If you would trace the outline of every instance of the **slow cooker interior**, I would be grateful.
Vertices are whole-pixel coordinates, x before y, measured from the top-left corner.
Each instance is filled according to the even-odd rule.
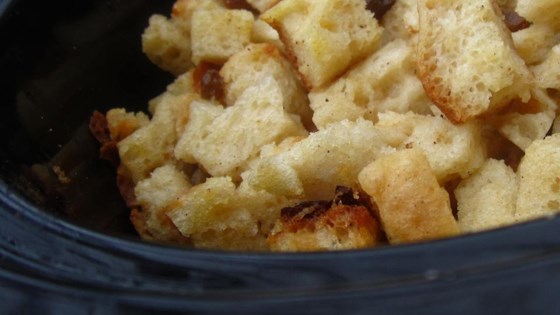
[[[3,40],[0,62],[3,79],[0,115],[0,132],[3,148],[0,152],[0,175],[7,185],[16,188],[37,205],[79,225],[109,233],[135,235],[128,219],[128,212],[116,188],[114,170],[107,162],[98,159],[98,146],[86,127],[93,110],[104,112],[111,107],[124,107],[130,110],[144,110],[149,99],[159,94],[172,78],[151,64],[142,53],[140,35],[147,24],[148,18],[153,12],[167,14],[174,1],[95,1],[91,0],[79,1],[62,0],[53,2],[9,1],[1,20],[0,36]]]

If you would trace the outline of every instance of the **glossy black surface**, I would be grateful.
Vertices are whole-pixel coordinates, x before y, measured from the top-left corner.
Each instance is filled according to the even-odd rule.
[[[338,253],[295,254],[231,253],[203,251],[153,245],[142,242],[132,232],[114,183],[114,170],[106,163],[97,159],[97,146],[85,128],[92,110],[122,106],[131,109],[143,109],[148,99],[160,93],[171,79],[149,63],[141,53],[139,36],[152,12],[168,13],[172,1],[36,1],[13,1],[0,21],[2,92],[0,102],[0,135],[3,147],[0,153],[0,314],[141,314],[164,313],[209,314],[507,314],[560,314],[560,221],[556,217],[501,230],[422,244]],[[71,180],[71,184],[62,184],[52,169],[59,165]]]

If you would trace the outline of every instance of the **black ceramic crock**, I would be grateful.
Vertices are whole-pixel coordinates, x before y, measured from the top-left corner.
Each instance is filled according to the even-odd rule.
[[[560,221],[555,217],[483,233],[412,245],[386,247],[368,250],[302,254],[280,254],[209,251],[150,244],[142,241],[136,236],[127,218],[127,210],[119,197],[112,167],[97,157],[98,146],[87,130],[87,121],[95,108],[102,111],[119,106],[134,110],[144,109],[149,99],[159,94],[172,79],[150,63],[141,53],[140,35],[151,13],[168,14],[173,1],[151,0],[92,0],[14,1],[0,0],[0,72],[1,76],[0,115],[0,314],[380,314],[560,314]]]

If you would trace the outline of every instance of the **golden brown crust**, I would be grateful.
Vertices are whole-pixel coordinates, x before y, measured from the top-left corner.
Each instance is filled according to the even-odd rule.
[[[303,202],[293,207],[288,207],[281,210],[281,216],[267,241],[272,250],[287,251],[305,251],[345,249],[371,247],[380,243],[383,238],[378,224],[372,213],[370,200],[364,193],[358,192],[346,187],[339,186],[334,201],[309,201]]]

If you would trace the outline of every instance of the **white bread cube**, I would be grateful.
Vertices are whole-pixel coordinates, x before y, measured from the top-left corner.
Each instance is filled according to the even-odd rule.
[[[159,167],[169,163],[174,163],[173,151],[178,138],[176,131],[182,129],[182,125],[187,119],[189,112],[188,108],[190,100],[188,94],[182,97],[174,98],[160,104],[152,120],[145,126],[139,129],[118,143],[118,147],[121,164],[125,167],[134,183],[148,177],[151,172]]]
[[[418,74],[428,95],[435,104],[454,122],[464,122],[478,116],[495,111],[507,105],[512,99],[519,98],[526,102],[530,97],[530,90],[532,83],[532,76],[524,62],[515,51],[509,31],[503,22],[501,10],[490,0],[471,0],[467,1],[457,0],[442,1],[432,0],[419,0]]]
[[[519,189],[516,202],[516,218],[521,221],[554,214],[560,212],[560,162],[560,134],[554,134],[542,140],[535,140],[525,151],[525,155],[521,161],[518,169],[519,185]]]
[[[352,206],[341,204],[323,205],[318,202],[302,210],[293,216],[286,215],[284,210],[267,240],[271,251],[292,252],[336,250],[352,249],[372,247],[380,243],[380,227],[368,209],[363,206]]]
[[[240,175],[246,168],[249,161],[257,156],[262,146],[271,143],[277,143],[290,136],[304,136],[308,133],[297,118],[285,112],[283,106],[283,96],[278,84],[273,77],[269,76],[264,78],[257,84],[247,89],[237,100],[236,104],[226,108],[206,102],[198,101],[192,102],[190,119],[175,149],[175,156],[188,163],[197,162],[212,176],[230,176],[238,181]]]
[[[437,179],[431,169],[428,161],[422,151],[417,149],[404,149],[375,160],[361,171],[359,175],[359,181],[363,190],[371,196],[373,201],[377,204],[380,220],[388,239],[391,244],[415,242],[458,235],[459,229],[451,210],[449,196],[446,190],[439,186]]]
[[[106,116],[108,127],[110,134],[112,140],[119,142],[138,129],[141,128],[149,123],[149,117],[141,112],[136,113],[128,112],[123,108],[113,108],[107,112]]]
[[[170,211],[168,215],[183,235],[189,239],[195,247],[228,250],[264,250],[268,248],[266,238],[274,223],[280,214],[280,209],[286,205],[286,200],[278,198],[264,192],[257,192],[242,184],[238,189],[229,177],[212,177],[202,184],[195,186],[179,200],[179,205]]]
[[[411,43],[414,41],[418,33],[418,17],[417,0],[398,0],[393,5],[389,11],[387,11],[381,20],[381,24],[386,31],[385,36],[392,40],[399,38]]]
[[[193,69],[176,77],[174,81],[166,87],[166,89],[163,93],[152,99],[148,103],[148,109],[150,113],[155,114],[159,105],[163,103],[181,99],[188,95],[191,99],[200,98],[197,94],[194,88],[193,83]]]
[[[192,13],[191,24],[192,56],[192,61],[196,64],[205,61],[221,64],[238,51],[242,50],[250,42],[253,27],[254,19],[253,15],[248,11],[244,10],[197,10]]]
[[[404,40],[398,39],[387,44],[348,72],[340,78],[324,88],[315,89],[309,95],[315,125],[320,129],[331,123],[346,119],[354,120],[360,117],[376,122],[378,113],[389,111],[404,113],[411,111],[419,113],[430,113],[430,106],[433,105],[426,95],[421,82],[415,75],[415,66],[414,51]]]
[[[546,56],[543,62],[531,68],[535,76],[537,86],[544,89],[555,89],[560,91],[560,43],[559,45],[554,46],[551,50]]]
[[[180,171],[173,165],[169,164],[160,167],[154,170],[149,177],[138,182],[134,190],[136,198],[142,208],[144,223],[150,236],[159,241],[181,243],[188,243],[187,239],[181,235],[175,226],[167,216],[167,212],[174,207],[174,205],[183,194],[186,194],[191,187],[189,180],[185,174]]]
[[[246,0],[249,4],[260,12],[264,12],[275,5],[276,4],[282,0]]]
[[[311,127],[311,121],[312,113],[310,108],[306,90],[299,80],[296,73],[289,62],[278,49],[275,45],[269,43],[267,44],[250,44],[242,50],[238,52],[234,55],[225,63],[220,71],[220,75],[223,79],[225,94],[225,101],[228,106],[235,104],[240,96],[249,88],[257,84],[268,76],[273,76],[282,94],[284,108],[288,113],[295,114],[300,116],[304,125]]]
[[[544,24],[548,25],[556,32],[560,32],[560,2],[556,0],[517,0],[517,4],[515,9],[518,14],[531,22],[538,24]]]
[[[161,15],[152,15],[149,20],[149,25],[142,35],[142,47],[143,51],[151,61],[162,69],[167,71],[175,75],[179,75],[185,72],[192,66],[191,57],[191,43],[189,30],[184,28],[182,24],[173,19],[169,19]]]
[[[481,166],[485,158],[485,154],[482,137],[480,131],[480,127],[476,121],[463,124],[455,125],[441,115],[431,116],[411,113],[401,114],[389,112],[380,114],[380,119],[376,126],[385,134],[393,137],[392,145],[400,149],[409,148],[417,148],[422,150],[430,163],[431,168],[439,181],[443,183],[458,176],[463,178],[468,176]]]
[[[357,63],[375,50],[379,44],[382,30],[371,12],[366,9],[366,3],[362,0],[334,0],[330,1],[318,0],[284,0],[262,14],[260,18],[267,22],[278,31],[292,62],[299,71],[308,90],[322,86],[341,74],[350,66]]]
[[[311,134],[306,138],[285,147],[282,151],[275,154],[266,154],[256,162],[252,169],[242,175],[244,180],[257,190],[265,190],[276,195],[308,200],[327,200],[332,199],[336,186],[341,185],[353,188],[358,188],[357,176],[360,170],[377,157],[393,150],[383,141],[383,135],[373,126],[372,122],[361,119],[351,122],[346,120],[332,124],[323,129]]]
[[[520,104],[521,107],[519,112],[515,112],[505,113],[501,116],[495,117],[500,133],[521,149],[525,150],[533,141],[544,138],[551,128],[556,115],[557,104],[544,90],[538,89],[534,89],[532,99],[526,104]]]
[[[555,31],[548,25],[544,24],[532,24],[531,26],[522,30],[512,33],[515,48],[518,53],[525,61],[529,65],[540,63],[544,60],[547,54],[554,46],[560,42],[560,36],[557,36]]]
[[[278,32],[268,24],[260,19],[256,19],[254,23],[251,38],[251,42],[256,43],[269,43],[273,44],[282,51],[286,51],[284,45],[280,39]]]
[[[470,177],[462,181],[454,191],[457,202],[458,214],[458,223],[462,232],[475,232],[499,227],[515,223],[515,207],[518,183],[516,173],[502,161],[492,159],[488,159],[478,171]]]

